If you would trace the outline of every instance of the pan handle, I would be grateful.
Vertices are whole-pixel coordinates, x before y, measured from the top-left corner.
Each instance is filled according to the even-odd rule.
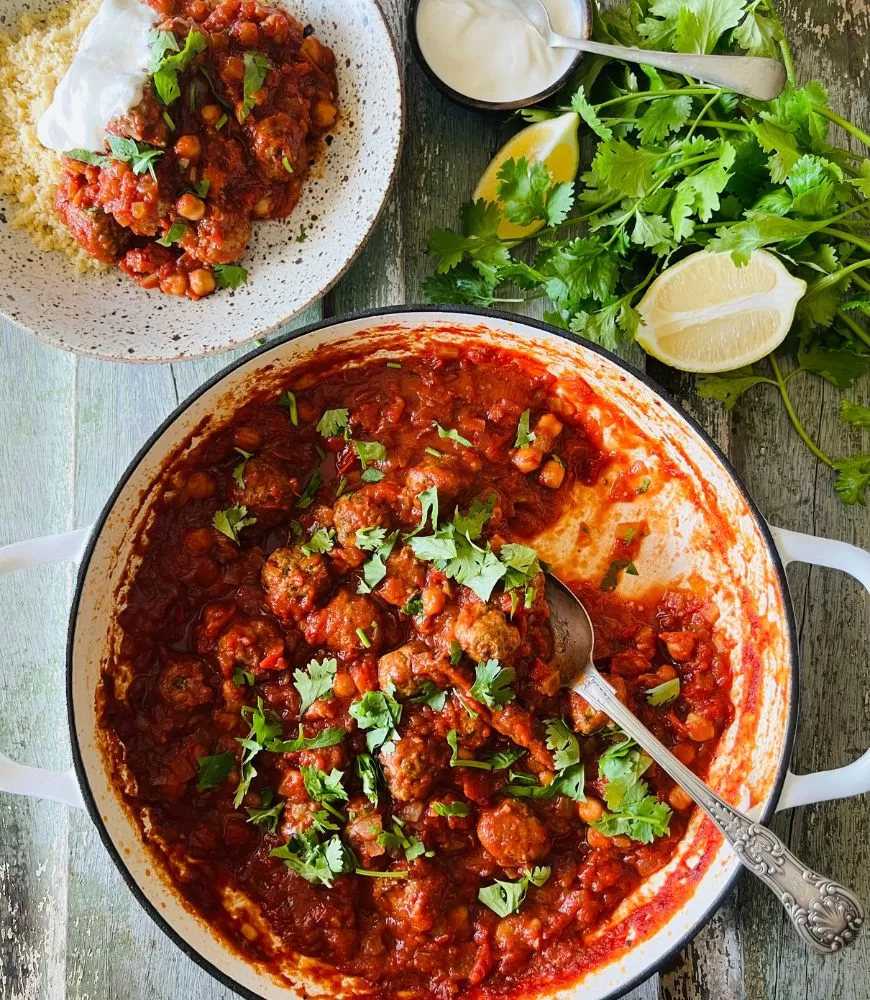
[[[0,791],[46,799],[81,808],[84,804],[74,771],[58,772],[18,764],[0,753]],[[89,527],[80,530],[18,542],[0,548],[0,577],[21,569],[53,562],[80,562],[91,531]]]
[[[841,570],[856,578],[870,594],[870,553],[861,548],[844,542],[821,538],[771,526],[774,541],[784,564],[799,562]],[[788,771],[777,807],[781,810],[828,800],[850,797],[870,791],[870,749],[854,762],[839,768],[802,775]]]

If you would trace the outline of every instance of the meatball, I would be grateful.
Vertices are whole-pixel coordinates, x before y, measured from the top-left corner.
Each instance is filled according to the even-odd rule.
[[[249,460],[245,467],[243,488],[234,482],[230,494],[231,502],[237,506],[245,506],[250,514],[255,515],[260,523],[274,523],[291,510],[300,490],[299,480],[291,476],[280,461],[268,455],[257,455]]]
[[[69,229],[74,239],[91,257],[105,264],[112,264],[117,260],[129,242],[130,234],[109,214],[97,208],[80,208],[76,204],[62,199],[59,192],[55,207],[60,218]]]
[[[353,814],[353,818],[346,826],[343,833],[364,867],[369,867],[374,859],[383,856],[386,851],[384,846],[378,842],[378,837],[383,831],[382,819],[376,807],[363,797],[357,797],[350,800],[347,805],[348,814]]]
[[[337,539],[341,546],[355,545],[356,530],[378,526],[391,529],[392,521],[389,507],[375,496],[370,488],[363,487],[354,493],[342,496],[335,504],[334,513],[334,521]]]
[[[377,589],[378,595],[390,604],[401,607],[408,603],[422,588],[426,579],[426,565],[416,557],[409,546],[404,545],[390,553],[386,563],[387,575]]]
[[[471,716],[456,694],[451,694],[446,700],[441,716],[441,723],[446,730],[452,729],[456,731],[459,746],[470,751],[475,751],[485,744],[492,735],[492,729],[479,715]]]
[[[391,918],[395,934],[400,938],[429,931],[443,910],[444,899],[447,889],[447,875],[432,865],[419,860],[414,863],[414,873],[406,879],[374,879],[372,887],[373,897],[376,907]]]
[[[250,141],[261,172],[264,176],[272,180],[287,182],[291,176],[284,165],[285,161],[291,165],[294,173],[301,173],[307,168],[306,128],[301,120],[282,113],[277,113],[261,119],[254,119],[249,131]]]
[[[539,861],[549,852],[551,844],[550,837],[545,826],[524,802],[506,799],[493,808],[482,811],[477,827],[478,839],[486,851],[503,867],[513,868]]]
[[[479,603],[475,603],[463,607],[456,621],[455,628],[455,637],[465,653],[478,662],[484,662],[491,659],[503,661],[513,655],[520,643],[520,632],[507,621],[504,614],[498,610]]]
[[[376,654],[382,647],[384,640],[384,618],[378,603],[370,596],[355,593],[347,588],[341,588],[325,607],[308,615],[304,623],[305,640],[312,646],[322,646],[334,651],[347,652],[370,650]]]
[[[409,697],[416,694],[424,680],[430,680],[440,687],[449,687],[452,681],[447,660],[441,660],[421,642],[413,640],[382,656],[378,662],[378,673],[379,685],[382,690],[389,690],[391,683],[401,697]]]
[[[219,637],[216,648],[216,656],[223,676],[230,678],[237,666],[258,676],[265,672],[287,669],[287,663],[284,657],[285,641],[282,631],[274,620],[262,617],[237,620]]]
[[[406,492],[412,498],[433,487],[437,488],[442,510],[456,501],[461,493],[470,486],[474,476],[474,471],[465,462],[454,456],[445,455],[440,458],[426,456],[420,464],[409,469],[406,478]]]
[[[174,653],[167,657],[165,663],[157,678],[157,691],[166,703],[175,710],[191,709],[208,703],[213,700],[214,694],[206,679],[206,665],[198,658],[190,654]]]
[[[219,207],[210,199],[207,215],[196,226],[195,232],[191,231],[189,235],[180,239],[179,244],[197,260],[213,264],[225,264],[235,262],[243,255],[251,235],[251,223],[241,208],[235,212]]]
[[[330,577],[323,556],[317,552],[307,556],[299,547],[276,549],[263,566],[261,578],[268,606],[277,617],[284,619],[301,620],[315,605],[317,599],[325,595],[330,586]]]
[[[408,802],[423,799],[432,791],[446,762],[444,747],[438,742],[424,737],[415,732],[411,732],[397,740],[393,753],[381,755],[381,764],[387,786],[393,798],[399,802]]]

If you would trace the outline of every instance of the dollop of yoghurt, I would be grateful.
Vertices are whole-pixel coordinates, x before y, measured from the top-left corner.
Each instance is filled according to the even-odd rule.
[[[112,118],[125,114],[140,102],[147,77],[150,58],[149,33],[157,20],[156,12],[140,0],[103,0],[98,11],[84,32],[73,62],[56,88],[51,104],[39,120],[36,134],[43,145],[58,152],[76,149],[103,152],[107,126]]]
[[[550,48],[510,0],[420,0],[416,20],[416,33],[422,55],[434,73],[452,89],[474,99],[496,103],[518,101],[535,96],[557,81],[569,68],[577,54],[572,50]],[[543,0],[555,32],[579,37],[583,29],[582,5],[574,0]]]

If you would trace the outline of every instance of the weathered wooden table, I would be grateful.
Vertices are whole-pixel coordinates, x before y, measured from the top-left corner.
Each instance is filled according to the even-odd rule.
[[[191,962],[152,924],[123,884],[86,814],[50,803],[0,796],[0,999],[9,1000],[228,1000],[232,995]],[[5,324],[0,334],[0,543],[87,525],[96,516],[123,468],[153,428],[191,391],[237,354],[167,366],[135,366],[104,363],[63,353]],[[459,200],[468,196],[481,170],[513,126],[452,107],[425,81],[405,47],[408,132],[401,173],[380,225],[354,269],[305,321],[370,306],[418,301],[429,266],[422,252],[430,225],[454,225]],[[842,956],[820,959],[801,947],[769,892],[747,875],[713,921],[668,969],[629,994],[635,1000],[868,1000],[870,996],[870,935]],[[835,766],[851,761],[870,744],[870,685],[867,606],[857,583],[832,572],[801,567],[791,574],[803,652],[802,711],[793,765],[797,772]],[[0,751],[24,763],[55,768],[70,767],[62,682],[66,620],[73,583],[73,570],[55,565],[0,580]],[[798,442],[777,399],[753,395],[730,414],[692,397],[688,380],[651,363],[649,371],[708,428],[733,461],[765,514],[775,524],[870,546],[870,515],[864,508],[843,508],[833,495],[827,474]],[[870,7],[862,0],[790,0],[784,13],[801,78],[818,77],[829,86],[835,107],[866,128],[870,123]],[[791,811],[776,818],[775,829],[810,865],[850,885],[870,902],[870,810],[864,797]],[[824,449],[838,453],[843,430],[835,416],[834,391],[817,379],[795,386],[796,401]],[[399,39],[403,39],[404,0],[383,0]],[[864,386],[858,401],[870,403],[870,387]]]

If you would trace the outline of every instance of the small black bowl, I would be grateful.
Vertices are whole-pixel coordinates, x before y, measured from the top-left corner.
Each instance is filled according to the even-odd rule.
[[[538,103],[550,97],[564,86],[575,71],[584,53],[578,52],[565,72],[551,85],[544,90],[523,99],[509,102],[493,102],[476,99],[457,91],[446,84],[432,69],[423,55],[418,41],[416,22],[420,0],[410,0],[407,21],[407,33],[413,53],[418,63],[428,78],[443,94],[456,103],[482,111],[497,112],[509,112]],[[591,32],[592,22],[592,13],[590,0],[573,0],[583,13],[583,24],[582,37],[588,39]]]

